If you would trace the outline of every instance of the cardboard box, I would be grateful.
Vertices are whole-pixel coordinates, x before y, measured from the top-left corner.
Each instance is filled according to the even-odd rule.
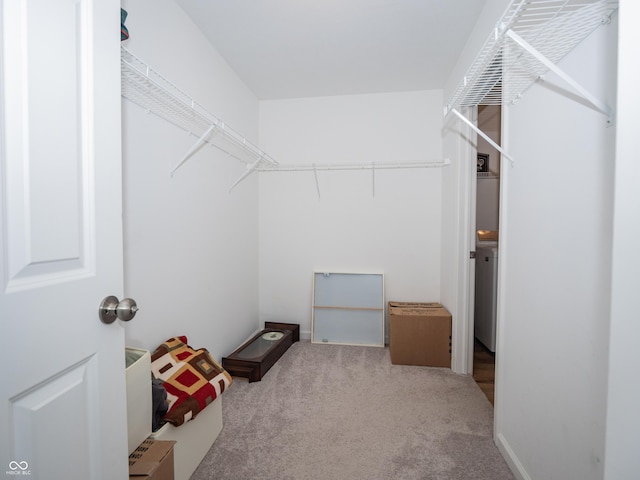
[[[389,343],[391,360],[392,364],[443,367],[451,368],[451,315],[440,303],[398,302],[388,302],[389,324]]]
[[[127,420],[128,428],[128,453],[130,454],[150,435],[152,428],[152,399],[150,354],[148,350],[125,347],[126,373]]]
[[[163,441],[147,438],[135,450],[129,457],[129,480],[174,480],[174,470],[173,449],[175,442],[171,441]]]

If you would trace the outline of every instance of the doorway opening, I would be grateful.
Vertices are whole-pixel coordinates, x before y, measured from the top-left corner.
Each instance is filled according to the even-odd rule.
[[[497,277],[499,253],[500,172],[500,152],[479,136],[477,140],[477,153],[475,219],[476,230],[475,241],[476,260],[475,265],[474,334],[473,377],[492,404],[494,403],[494,394],[497,296]],[[477,127],[484,132],[497,144],[501,145],[501,121],[502,113],[500,105],[479,105],[477,112]]]

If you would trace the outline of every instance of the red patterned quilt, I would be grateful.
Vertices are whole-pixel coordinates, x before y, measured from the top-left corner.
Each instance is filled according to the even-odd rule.
[[[190,347],[185,336],[181,336],[169,339],[160,345],[153,353],[151,357],[151,367],[153,375],[162,381],[167,392],[167,399],[169,403],[169,408],[164,420],[178,426],[196,417],[198,413],[225,391],[232,384],[232,377],[212,357],[208,351],[203,348],[195,350]]]

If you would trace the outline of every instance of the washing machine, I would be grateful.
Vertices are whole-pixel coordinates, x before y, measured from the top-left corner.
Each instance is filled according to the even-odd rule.
[[[497,292],[498,264],[498,243],[495,241],[486,241],[477,243],[476,249],[475,289],[474,332],[476,338],[492,352],[495,352],[496,334]]]

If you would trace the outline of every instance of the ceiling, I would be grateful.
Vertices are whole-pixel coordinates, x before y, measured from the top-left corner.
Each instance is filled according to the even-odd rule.
[[[176,0],[239,76],[260,100],[273,99],[437,89],[442,88],[457,59],[486,0]]]

